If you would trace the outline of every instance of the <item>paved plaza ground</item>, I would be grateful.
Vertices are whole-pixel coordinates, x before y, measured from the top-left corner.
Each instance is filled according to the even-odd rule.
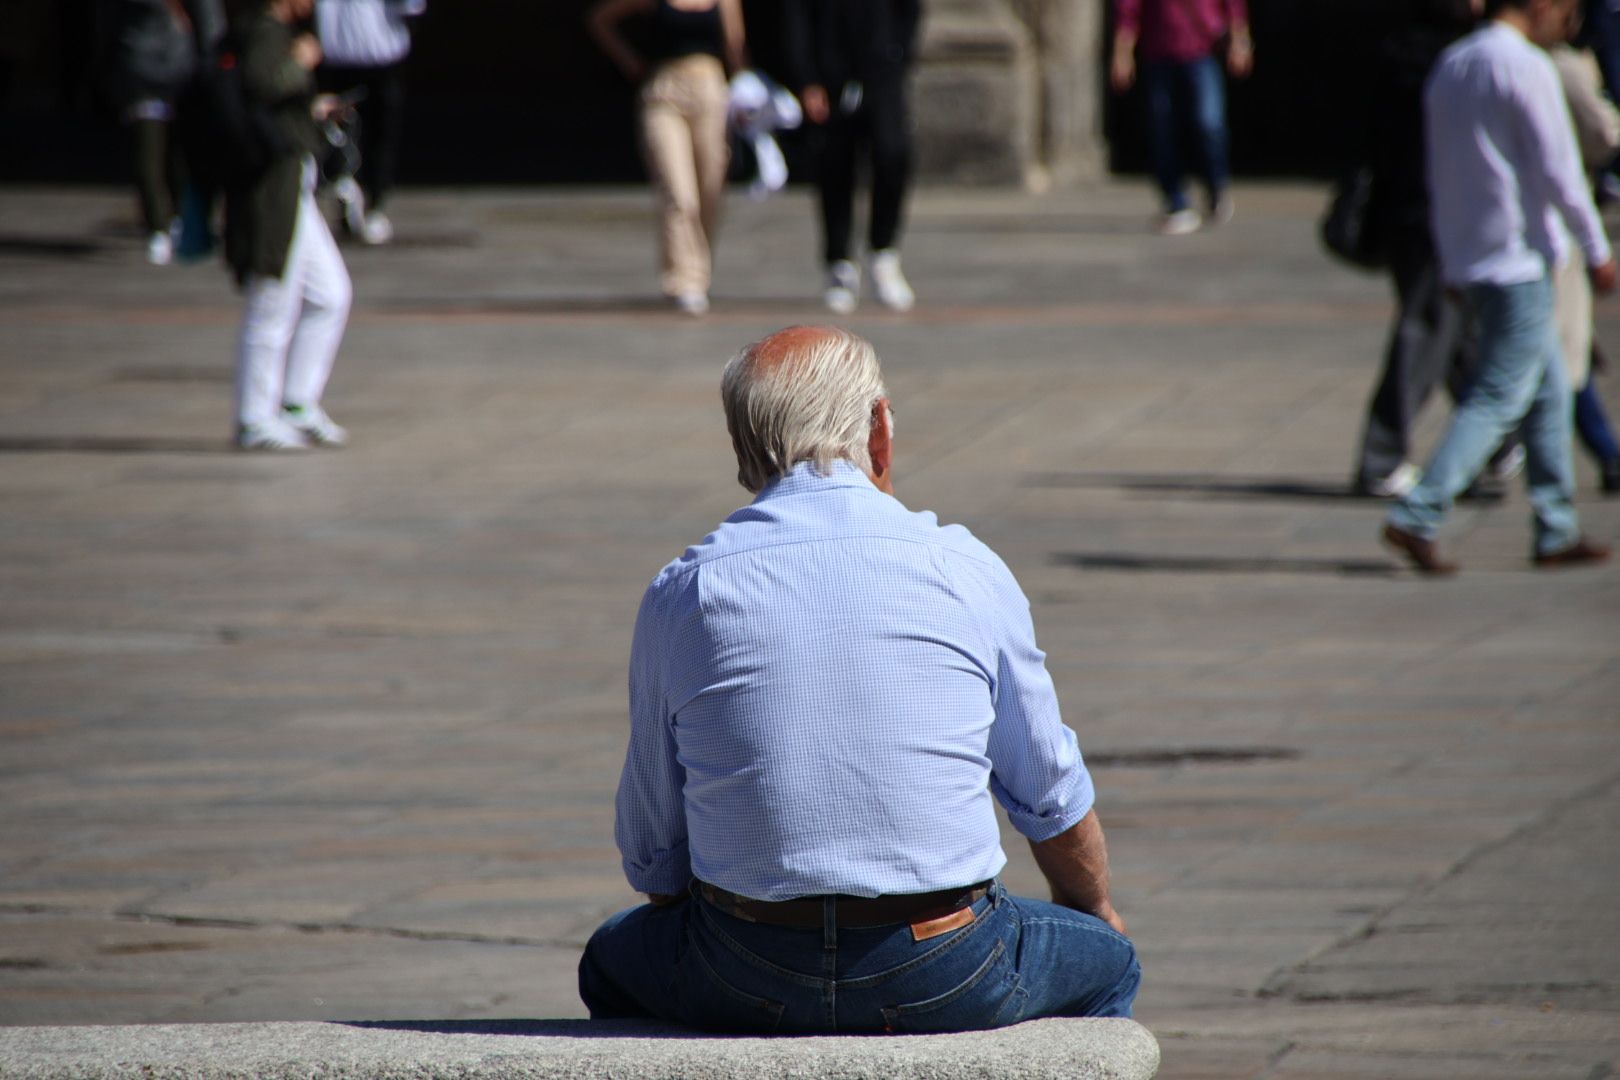
[[[630,902],[610,836],[613,791],[624,745],[624,667],[635,603],[655,570],[743,501],[720,415],[716,375],[735,348],[787,323],[820,320],[809,199],[730,205],[710,317],[692,321],[656,302],[648,202],[642,191],[406,191],[396,201],[397,246],[348,250],[358,301],[327,404],[355,437],[345,452],[255,457],[227,449],[236,299],[217,266],[145,267],[123,191],[0,191],[0,1024],[579,1017],[573,965],[597,921]],[[1063,703],[1097,777],[1117,891],[1147,972],[1137,1015],[1162,1039],[1165,1078],[1597,1080],[1620,1070],[1620,565],[1550,573],[1530,568],[1525,495],[1460,507],[1444,538],[1465,569],[1455,581],[1420,580],[1378,547],[1379,503],[1347,497],[1352,451],[1391,309],[1386,283],[1327,262],[1313,236],[1324,193],[1308,186],[1244,186],[1231,227],[1175,241],[1149,234],[1145,188],[1114,184],[1051,196],[925,190],[916,203],[906,259],[922,303],[909,317],[864,309],[846,321],[878,345],[898,413],[897,489],[907,504],[967,525],[1003,555],[1023,582]],[[1620,541],[1620,500],[1603,500],[1583,459],[1579,508],[1592,535]],[[1029,853],[1008,834],[1009,884],[1040,890]],[[1600,332],[1620,344],[1620,302],[1602,303]],[[1445,419],[1439,402],[1423,423],[1426,446]]]

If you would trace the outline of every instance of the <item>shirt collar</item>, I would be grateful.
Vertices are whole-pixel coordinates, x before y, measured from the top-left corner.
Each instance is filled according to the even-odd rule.
[[[876,490],[869,477],[847,460],[840,459],[833,461],[828,474],[823,475],[813,462],[799,462],[788,473],[774,479],[761,489],[754,499],[756,503],[769,499],[839,488],[862,488]]]

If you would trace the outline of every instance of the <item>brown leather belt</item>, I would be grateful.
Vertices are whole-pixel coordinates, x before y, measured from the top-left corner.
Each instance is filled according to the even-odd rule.
[[[947,918],[969,907],[987,894],[992,883],[985,881],[974,885],[919,894],[897,894],[866,898],[840,895],[832,897],[838,927],[853,929],[928,923]],[[697,890],[706,901],[728,914],[746,921],[781,927],[807,929],[822,927],[826,897],[812,896],[772,902],[744,897],[699,881]],[[965,925],[973,920],[970,914],[958,924]]]

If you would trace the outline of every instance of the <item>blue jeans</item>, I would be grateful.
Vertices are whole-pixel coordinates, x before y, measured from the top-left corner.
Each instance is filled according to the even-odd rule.
[[[579,992],[593,1019],[651,1017],[706,1030],[763,1033],[826,1033],[927,1032],[987,1029],[1045,1016],[1129,1016],[1141,975],[1132,943],[1092,916],[1044,902],[1010,897],[998,881],[974,907],[975,921],[953,932],[916,943],[908,927],[789,929],[740,920],[694,895],[665,906],[644,905],[612,916],[589,940],[579,967]]]
[[[1450,425],[1426,467],[1422,481],[1390,510],[1388,522],[1419,537],[1433,538],[1456,496],[1467,488],[1505,434],[1523,421],[1529,497],[1534,519],[1534,550],[1539,555],[1561,550],[1580,538],[1578,519],[1572,503],[1574,487],[1571,436],[1573,406],[1553,317],[1553,297],[1548,278],[1507,286],[1473,284],[1465,293],[1480,330],[1480,357],[1474,380],[1455,409]]]
[[[1226,189],[1229,177],[1224,84],[1219,62],[1212,55],[1189,61],[1151,61],[1143,64],[1143,81],[1148,107],[1150,153],[1154,172],[1169,211],[1185,210],[1189,205],[1184,186],[1180,149],[1181,130],[1190,119],[1194,127],[1201,173],[1213,204]]]

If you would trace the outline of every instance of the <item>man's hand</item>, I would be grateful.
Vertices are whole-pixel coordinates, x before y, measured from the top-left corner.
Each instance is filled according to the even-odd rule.
[[[800,96],[805,115],[812,123],[821,124],[826,122],[830,114],[829,100],[825,88],[817,83],[804,87]]]
[[[317,95],[313,100],[311,106],[311,112],[314,119],[318,121],[325,121],[336,115],[340,115],[350,110],[351,106],[338,95],[329,93]]]
[[[294,62],[307,70],[312,70],[320,64],[323,54],[319,41],[314,35],[306,33],[299,36],[292,41],[291,54]]]
[[[1594,292],[1601,294],[1610,294],[1616,289],[1617,279],[1620,275],[1615,259],[1612,257],[1604,263],[1589,269],[1589,276]]]
[[[1110,86],[1117,92],[1123,93],[1131,88],[1136,78],[1136,68],[1134,54],[1134,43],[1126,45],[1117,40],[1113,46],[1110,68]]]
[[[1235,28],[1232,33],[1227,54],[1227,70],[1235,78],[1245,78],[1253,71],[1253,48],[1251,36],[1247,28]]]
[[[1069,830],[1042,842],[1030,841],[1030,847],[1038,866],[1050,885],[1054,903],[1096,916],[1121,933],[1125,933],[1125,922],[1112,906],[1109,893],[1108,864],[1105,837],[1094,809]]]

